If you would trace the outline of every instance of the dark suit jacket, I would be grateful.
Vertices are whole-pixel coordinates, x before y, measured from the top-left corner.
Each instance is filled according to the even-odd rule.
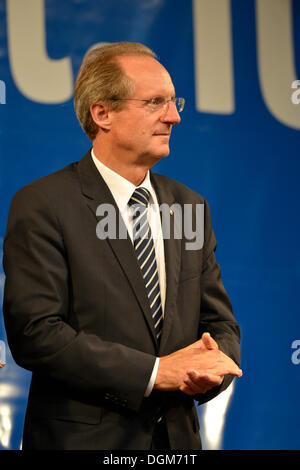
[[[149,398],[143,398],[157,356],[164,356],[186,346],[200,338],[203,331],[209,331],[216,340],[223,351],[239,364],[239,328],[233,316],[230,302],[223,286],[215,256],[216,241],[211,226],[209,210],[205,200],[186,186],[160,175],[150,173],[160,203],[205,204],[205,239],[203,249],[194,251],[185,249],[185,238],[164,240],[167,287],[164,324],[160,345],[156,341],[147,295],[130,238],[100,240],[96,235],[96,209],[100,203],[111,203],[118,209],[108,188],[99,174],[88,152],[83,159],[51,175],[39,179],[19,191],[12,200],[4,246],[4,266],[6,277],[4,304],[4,315],[9,344],[15,361],[21,366],[33,372],[24,427],[23,449],[150,449],[154,424],[161,415],[165,417],[172,449],[197,449],[201,447],[198,421],[193,398],[179,392],[153,392]],[[202,403],[215,396],[229,385],[233,377],[227,376],[221,386],[195,398]]]

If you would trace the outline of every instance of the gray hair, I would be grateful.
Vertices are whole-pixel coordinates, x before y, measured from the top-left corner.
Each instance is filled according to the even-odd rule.
[[[134,92],[134,83],[124,72],[116,59],[118,56],[139,55],[149,56],[157,60],[156,54],[149,48],[143,44],[130,42],[119,42],[117,43],[103,44],[90,49],[85,56],[80,68],[75,84],[74,91],[74,105],[76,114],[82,128],[89,138],[93,140],[97,134],[98,128],[91,115],[90,110],[90,104],[100,101],[107,102],[110,109],[119,110],[124,107],[123,101],[108,101],[113,98],[129,98]]]

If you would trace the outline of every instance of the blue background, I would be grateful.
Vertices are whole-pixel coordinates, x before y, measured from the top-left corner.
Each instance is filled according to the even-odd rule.
[[[255,3],[251,0],[231,0],[235,111],[227,115],[198,112],[196,108],[192,1],[186,0],[80,0],[74,1],[45,0],[45,19],[47,54],[52,59],[71,57],[74,81],[85,52],[96,42],[135,41],[145,43],[155,51],[171,75],[178,95],[187,98],[180,125],[173,129],[170,155],[156,166],[154,171],[173,177],[202,194],[210,203],[214,228],[218,242],[217,257],[222,269],[224,283],[233,304],[235,315],[242,328],[242,361],[243,377],[236,382],[225,417],[223,436],[217,447],[224,449],[300,449],[299,434],[300,410],[299,405],[300,365],[293,364],[291,343],[300,337],[299,298],[300,265],[299,246],[299,159],[300,131],[283,124],[270,114],[261,93],[258,74],[255,15]],[[0,236],[2,245],[10,201],[14,193],[25,184],[81,158],[91,145],[75,118],[72,100],[56,104],[48,104],[31,101],[18,90],[11,71],[7,35],[6,6],[3,0],[0,4],[0,79],[6,83],[6,105],[0,105]],[[8,349],[6,367],[0,370],[0,449],[19,449],[20,445],[30,373],[19,368],[14,362]],[[293,38],[296,72],[300,65],[300,2],[293,2]],[[0,339],[6,340],[1,312],[0,317]],[[4,276],[1,270],[1,297],[3,288]],[[204,423],[201,433],[205,434]]]

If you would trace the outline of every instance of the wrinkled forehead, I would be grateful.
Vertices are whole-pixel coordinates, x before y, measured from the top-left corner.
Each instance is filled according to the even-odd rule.
[[[154,58],[146,56],[122,56],[117,59],[126,74],[134,83],[136,93],[148,93],[161,94],[165,96],[174,95],[175,91],[170,75],[163,65]]]

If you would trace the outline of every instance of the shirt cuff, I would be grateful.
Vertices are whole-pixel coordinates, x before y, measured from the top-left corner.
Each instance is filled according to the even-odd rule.
[[[151,393],[154,386],[154,384],[156,379],[159,363],[159,358],[156,358],[156,359],[151,376],[145,393],[144,396],[144,397],[148,397]]]

